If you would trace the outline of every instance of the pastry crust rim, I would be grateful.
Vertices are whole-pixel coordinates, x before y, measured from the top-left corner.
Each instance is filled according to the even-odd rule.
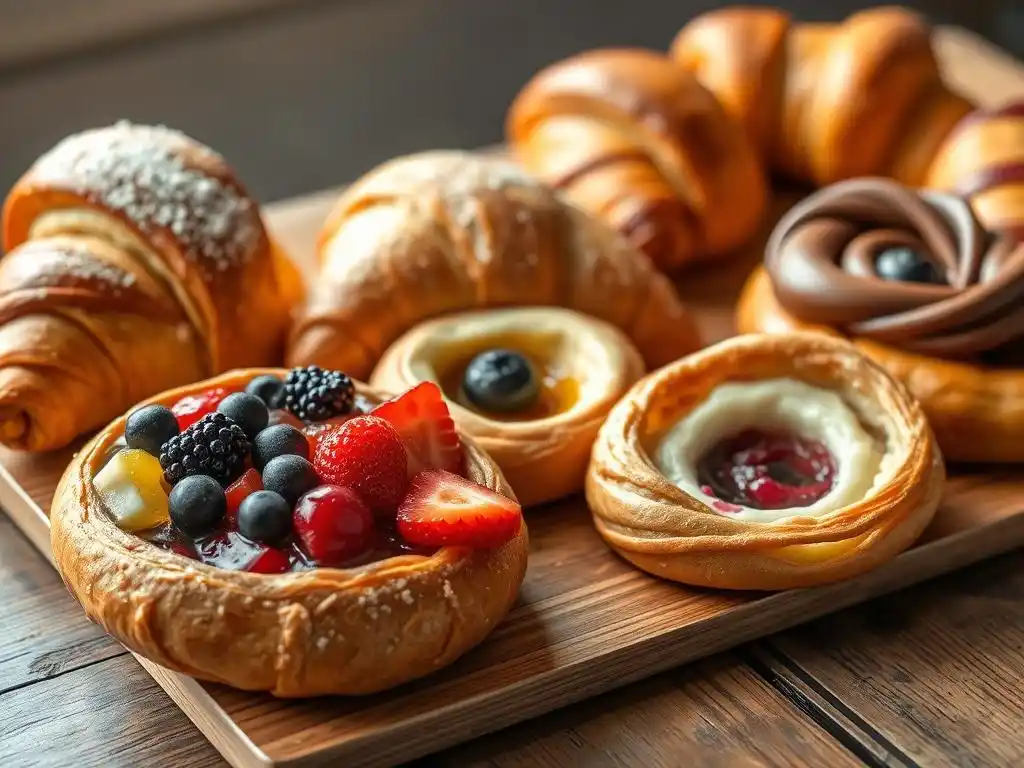
[[[1012,438],[1024,422],[1024,387],[1024,369],[998,368],[961,360],[948,360],[905,351],[891,345],[845,334],[835,328],[802,321],[782,307],[775,295],[770,276],[764,266],[758,266],[744,284],[736,307],[736,323],[740,331],[746,333],[803,332],[811,331],[829,335],[851,343],[897,377],[924,408],[946,459],[952,462],[1024,463],[1024,443]]]
[[[401,555],[356,569],[327,568],[271,575],[226,570],[165,551],[122,529],[105,513],[92,481],[99,459],[123,431],[126,413],[98,433],[74,458],[59,482],[51,512],[51,540],[55,564],[69,590],[91,618],[129,649],[165,667],[207,681],[224,683],[243,690],[265,690],[280,697],[303,697],[327,694],[365,694],[384,690],[441,669],[483,640],[514,604],[525,573],[528,541],[525,522],[516,538],[493,551],[444,546],[431,556]],[[515,495],[489,455],[464,437],[469,478],[512,499]],[[284,368],[235,370],[204,381],[164,392],[144,402],[171,403],[185,394],[217,386],[234,386],[264,373],[284,374]],[[367,385],[356,383],[360,394],[378,397]]]
[[[750,590],[777,590],[821,584],[867,571],[907,548],[928,525],[938,506],[945,478],[944,462],[924,414],[902,385],[848,342],[818,332],[783,334],[750,334],[729,339],[652,373],[632,388],[613,410],[600,433],[587,475],[586,494],[596,528],[609,547],[638,567],[657,576],[698,586]],[[719,384],[731,380],[761,380],[786,375],[837,391],[862,419],[865,412],[848,398],[843,379],[827,372],[833,366],[842,371],[855,371],[850,385],[884,413],[886,439],[907,453],[887,482],[861,501],[817,518],[793,518],[773,524],[728,519],[668,481],[659,471],[644,444],[652,439],[645,422],[657,407],[660,420],[675,423]],[[690,405],[666,402],[665,391],[681,384]],[[766,359],[770,369],[779,373],[765,373]]]

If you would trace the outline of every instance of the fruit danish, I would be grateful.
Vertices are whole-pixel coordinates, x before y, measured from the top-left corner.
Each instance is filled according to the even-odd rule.
[[[843,181],[805,199],[780,220],[767,245],[764,268],[754,272],[739,301],[737,325],[744,331],[782,331],[811,327],[846,336],[901,381],[922,404],[947,459],[959,461],[1024,462],[1024,449],[1019,438],[1024,416],[1024,244],[1010,236],[986,232],[965,199],[942,193],[918,192],[881,178]]]
[[[910,546],[933,517],[939,503],[945,473],[941,456],[921,408],[898,382],[848,342],[820,333],[741,336],[721,343],[648,375],[613,409],[596,442],[585,489],[597,530],[612,548],[639,568],[661,577],[690,584],[730,589],[771,590],[805,587],[849,577],[876,567]]]
[[[392,344],[375,370],[370,384],[383,391],[401,391],[421,381],[437,382],[450,402],[455,419],[495,459],[525,507],[539,504],[581,490],[593,441],[610,408],[645,371],[642,359],[625,335],[609,324],[560,308],[523,308],[462,313],[421,323]]]
[[[180,133],[166,128],[121,123],[71,136],[43,155],[11,189],[2,214],[4,256],[0,264],[0,442],[17,449],[42,450],[64,446],[79,434],[102,425],[140,399],[236,366],[272,364],[281,357],[291,306],[301,297],[299,274],[269,239],[257,207],[222,157]]]
[[[308,304],[293,329],[288,359],[292,365],[320,364],[366,378],[391,345],[398,343],[373,380],[381,388],[406,387],[418,380],[436,379],[459,406],[455,418],[467,433],[482,440],[511,479],[517,494],[531,504],[580,488],[585,450],[594,433],[594,422],[641,372],[636,350],[654,368],[701,346],[694,319],[683,307],[673,286],[646,259],[608,228],[579,211],[505,160],[457,152],[430,152],[394,160],[369,173],[343,196],[324,227],[320,244],[321,271]],[[512,354],[502,362],[490,357],[473,366],[482,388],[464,394],[482,396],[472,408],[456,395],[471,357],[494,345]],[[546,461],[547,469],[519,482]],[[499,411],[512,416],[497,425]],[[508,366],[509,376],[494,376]],[[534,385],[543,385],[533,401]],[[491,396],[504,392],[500,403]]]
[[[90,617],[132,650],[164,666],[198,678],[287,697],[368,693],[386,689],[444,667],[482,640],[513,606],[526,569],[527,533],[514,495],[490,457],[457,432],[438,388],[429,384],[386,401],[340,372],[311,368],[236,371],[155,397],[107,426],[77,455],[59,484],[51,513],[53,554],[63,578]]]

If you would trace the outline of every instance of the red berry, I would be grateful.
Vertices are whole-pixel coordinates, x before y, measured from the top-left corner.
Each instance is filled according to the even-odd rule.
[[[341,564],[371,550],[375,542],[374,519],[371,511],[355,491],[349,488],[333,485],[324,485],[313,489],[300,498],[295,507],[293,518],[294,529],[303,549],[314,560],[323,565]]]
[[[408,542],[423,546],[464,546],[478,548],[493,548],[505,543],[515,537],[520,529],[522,518],[519,504],[469,480],[445,471],[429,470],[419,474],[411,481],[409,491],[399,508],[397,518],[397,530]]]
[[[410,478],[425,469],[438,469],[458,474],[463,471],[464,457],[461,442],[440,388],[434,382],[422,382],[401,395],[373,409],[372,414],[388,421],[395,427],[410,453],[409,470]]]
[[[393,514],[404,495],[408,483],[406,450],[400,437],[393,426],[383,419],[372,416],[360,416],[322,433],[317,440],[313,464],[323,482],[353,489],[372,510],[385,514]]]
[[[192,425],[205,415],[215,411],[220,402],[231,392],[224,388],[214,388],[195,395],[188,395],[179,400],[171,407],[171,411],[176,417],[181,431]]]
[[[340,426],[355,417],[355,415],[344,415],[320,422],[314,422],[302,425],[300,427],[306,437],[311,449],[311,453],[315,450],[318,440],[334,429]]]
[[[283,573],[291,570],[291,563],[289,557],[283,550],[262,545],[263,551],[242,569],[252,573],[272,574]]]
[[[237,480],[228,487],[225,492],[227,504],[227,513],[226,518],[230,527],[236,527],[237,513],[242,501],[253,492],[264,489],[261,477],[257,470],[250,468]]]

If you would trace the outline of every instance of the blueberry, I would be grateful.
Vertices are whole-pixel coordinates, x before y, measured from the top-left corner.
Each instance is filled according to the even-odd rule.
[[[266,490],[273,491],[281,495],[290,505],[294,505],[300,496],[319,484],[316,473],[311,463],[305,457],[289,454],[285,454],[274,458],[267,462],[262,472],[263,485]]]
[[[273,426],[269,426],[257,434],[252,445],[252,456],[253,466],[258,470],[262,471],[267,463],[272,459],[284,455],[296,455],[309,459],[309,444],[305,435],[299,430],[288,424],[278,424]]]
[[[884,280],[930,284],[942,284],[944,281],[933,263],[911,248],[902,246],[888,248],[882,251],[876,256],[875,267],[877,275]]]
[[[262,489],[247,496],[240,505],[237,518],[239,532],[248,539],[275,547],[283,542],[291,532],[292,522],[292,514],[291,505],[278,493]]]
[[[172,438],[179,434],[179,426],[176,418],[172,412],[164,406],[157,404],[152,404],[140,408],[132,412],[126,420],[125,433],[125,440],[128,447],[141,449],[155,456],[159,456],[162,445]]]
[[[193,538],[204,535],[214,530],[221,522],[225,516],[227,507],[225,493],[219,482],[208,475],[193,475],[184,478],[174,485],[169,496],[169,515],[175,526]]]
[[[503,413],[519,411],[529,407],[535,402],[539,394],[539,379],[530,361],[520,353],[505,349],[493,349],[478,354],[466,367],[463,380],[463,391],[471,403],[482,410]]]
[[[243,392],[237,392],[229,395],[220,402],[217,409],[241,427],[246,436],[251,440],[262,430],[267,426],[269,419],[269,412],[265,403],[259,398],[254,395]]]
[[[281,399],[284,393],[284,382],[279,378],[273,375],[262,375],[252,379],[245,389],[245,392],[255,396],[262,400],[267,407],[272,409],[281,407]]]

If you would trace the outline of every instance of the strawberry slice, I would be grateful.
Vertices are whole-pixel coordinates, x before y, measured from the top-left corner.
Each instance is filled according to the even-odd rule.
[[[514,538],[520,530],[522,517],[520,504],[460,476],[441,470],[427,470],[416,475],[411,482],[408,492],[398,509],[397,530],[408,543],[427,547],[462,546],[477,548],[495,548]]]
[[[403,394],[378,406],[372,411],[373,415],[385,419],[394,426],[402,438],[410,457],[409,466],[409,476],[413,477],[421,471],[429,469],[442,470],[458,474],[464,469],[464,457],[462,445],[441,390],[435,383],[427,381],[416,385]]]
[[[242,476],[228,487],[225,492],[227,504],[227,520],[231,528],[236,526],[238,510],[243,500],[256,491],[263,490],[262,478],[257,470],[249,467]]]

